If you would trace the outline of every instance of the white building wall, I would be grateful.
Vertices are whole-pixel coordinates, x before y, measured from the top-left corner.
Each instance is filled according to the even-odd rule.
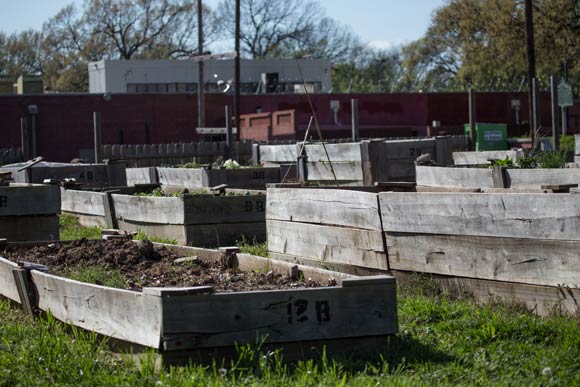
[[[198,69],[197,62],[190,60],[106,60],[88,63],[89,77],[89,93],[127,93],[127,84],[159,84],[182,83],[197,83],[198,77]],[[296,59],[243,60],[241,62],[240,83],[259,83],[262,73],[278,73],[278,83],[302,83]],[[321,86],[319,92],[329,92],[331,87],[331,63],[325,60],[303,59],[298,61],[306,83],[313,83],[318,82]],[[218,80],[226,82],[234,80],[234,59],[205,61],[204,82],[208,84],[216,84]]]

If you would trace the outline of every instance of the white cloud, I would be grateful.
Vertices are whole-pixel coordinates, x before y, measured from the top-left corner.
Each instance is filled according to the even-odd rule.
[[[394,46],[392,42],[388,40],[373,40],[368,43],[368,47],[369,46],[376,49],[387,50],[391,49]]]

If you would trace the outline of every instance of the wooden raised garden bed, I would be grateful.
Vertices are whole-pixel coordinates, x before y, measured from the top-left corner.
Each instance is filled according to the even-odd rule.
[[[267,221],[268,247],[270,255],[277,259],[357,274],[368,274],[388,271],[387,256],[383,241],[378,202],[378,197],[376,193],[345,189],[285,188],[267,188]]]
[[[176,240],[178,244],[212,247],[218,246],[233,245],[244,237],[261,242],[266,240],[265,210],[267,196],[250,191],[246,194],[240,193],[229,195],[228,189],[225,196],[216,196],[212,194],[189,194],[173,197],[160,197],[127,195],[85,191],[63,190],[63,212],[78,216],[81,224],[117,228],[128,231],[142,231],[148,235],[171,240]]]
[[[11,172],[13,181],[21,183],[30,183],[41,184],[46,180],[61,180],[69,178],[73,178],[84,187],[112,187],[127,186],[127,181],[125,169],[125,165],[121,163],[105,164],[77,164],[40,162],[26,169],[19,171],[25,163],[16,164],[15,166],[5,166],[0,168],[0,172]]]
[[[416,176],[417,187],[477,188],[501,188],[524,189],[542,189],[550,185],[567,185],[580,184],[580,168],[530,169],[508,168],[471,168],[449,167],[418,166],[416,168]]]
[[[59,233],[59,226],[58,215],[60,211],[60,192],[59,187],[32,184],[12,183],[0,187],[0,239],[6,239],[10,241],[49,240],[58,239]]]
[[[162,168],[158,167],[157,171],[159,178],[159,182],[164,186],[173,186],[184,187],[190,189],[214,187],[225,184],[230,188],[255,189],[266,189],[266,184],[273,183],[277,183],[281,182],[280,167],[274,167],[263,168],[261,167],[226,169],[180,168]]]
[[[491,193],[379,193],[381,214],[389,258],[389,268],[395,275],[415,272],[431,274],[453,292],[461,294],[470,293],[479,301],[492,301],[496,298],[523,304],[541,314],[546,315],[555,311],[576,314],[580,309],[577,301],[580,296],[578,281],[580,274],[580,195],[561,193]]]
[[[214,292],[211,286],[171,288],[163,287],[146,287],[139,291],[125,290],[80,282],[37,270],[30,270],[29,275],[25,275],[27,270],[4,258],[0,258],[0,294],[19,303],[29,305],[30,310],[50,311],[59,320],[112,338],[158,350],[165,364],[186,363],[190,360],[232,355],[236,344],[255,344],[263,340],[263,350],[281,348],[284,359],[293,359],[320,355],[326,346],[330,356],[339,353],[368,355],[387,344],[386,336],[398,331],[395,278],[389,276],[357,277],[285,263],[280,261],[231,252],[171,246],[164,246],[176,256],[228,265],[230,277],[245,271],[261,277],[286,276],[320,282],[322,287],[290,287],[285,289],[232,292]],[[24,246],[18,246],[16,256],[28,257]],[[62,249],[54,244],[44,249]],[[93,260],[107,258],[93,256]]]

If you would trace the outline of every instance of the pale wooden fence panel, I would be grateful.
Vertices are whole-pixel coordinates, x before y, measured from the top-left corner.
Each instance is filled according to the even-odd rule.
[[[103,159],[122,159],[126,160],[128,166],[133,168],[157,166],[177,165],[192,162],[203,164],[221,160],[225,157],[227,144],[224,142],[195,142],[190,143],[152,144],[107,144],[103,145]],[[250,164],[252,159],[252,142],[241,141],[239,142],[234,142],[231,153],[232,158],[245,165]]]

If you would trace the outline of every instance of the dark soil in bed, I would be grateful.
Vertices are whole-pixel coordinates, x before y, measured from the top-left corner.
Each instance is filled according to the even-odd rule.
[[[174,262],[179,256],[164,246],[156,246],[148,241],[135,242],[124,239],[98,240],[87,240],[83,239],[67,243],[53,243],[48,245],[35,247],[22,247],[8,246],[0,254],[14,262],[21,261],[41,264],[49,267],[49,273],[61,275],[76,266],[100,266],[105,269],[118,271],[125,279],[125,289],[140,290],[144,287],[177,287],[212,286],[216,292],[227,292],[300,288],[326,286],[310,280],[279,275],[272,272],[241,272],[235,269],[225,267],[223,263],[201,257],[192,257],[186,262]]]

